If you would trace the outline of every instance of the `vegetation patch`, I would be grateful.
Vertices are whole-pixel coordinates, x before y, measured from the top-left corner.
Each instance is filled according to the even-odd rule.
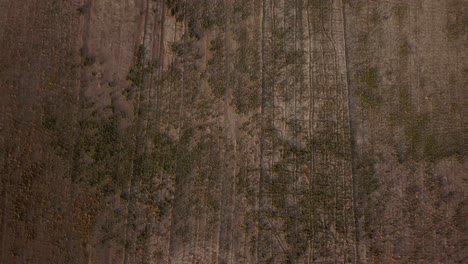
[[[175,173],[176,166],[177,152],[177,147],[176,143],[170,137],[165,134],[160,134],[156,136],[155,143],[155,162],[156,167],[168,173]]]
[[[222,37],[218,37],[211,41],[209,49],[213,54],[212,58],[208,61],[207,69],[208,73],[208,83],[209,83],[213,93],[217,98],[221,98],[225,93],[227,84],[226,79],[227,68],[225,64],[225,49]]]
[[[184,8],[185,8],[184,4],[185,2],[174,0],[166,0],[165,3],[172,16],[176,17],[176,21],[180,22],[184,20]]]
[[[432,162],[436,160],[438,157],[438,147],[436,139],[434,135],[430,134],[425,138],[423,148],[423,157],[424,159]]]
[[[135,62],[133,66],[131,68],[127,76],[127,80],[131,81],[132,85],[137,87],[141,86],[143,78],[145,71],[147,71],[147,67],[145,67],[144,59],[145,57],[145,49],[143,45],[140,45],[137,50],[136,54],[135,55]]]
[[[96,61],[96,60],[95,56],[91,55],[88,48],[86,47],[81,47],[79,51],[84,66],[93,66]]]
[[[401,44],[399,48],[399,55],[400,59],[404,60],[405,62],[408,59],[411,52],[411,47],[408,41],[409,40],[404,40]]]
[[[200,26],[202,30],[207,31],[212,30],[216,24],[213,18],[212,18],[208,16],[203,16],[201,19]]]
[[[57,118],[51,114],[46,112],[43,123],[43,125],[46,129],[51,130],[55,130],[57,127]]]
[[[404,85],[400,87],[399,86],[398,94],[394,97],[398,99],[394,106],[392,107],[392,111],[389,116],[391,124],[391,125],[396,126],[401,125],[401,122],[409,118],[413,114],[414,110],[414,105],[412,104],[410,91],[408,87]]]
[[[375,27],[379,26],[379,23],[380,25],[382,19],[380,13],[379,14],[378,10],[374,10],[371,14],[369,19],[369,23],[370,21],[371,26]]]
[[[462,156],[464,151],[463,151],[458,138],[450,138],[446,137],[438,139],[431,128],[431,121],[430,117],[426,112],[421,114],[412,114],[407,116],[403,119],[405,136],[407,146],[406,147],[406,152],[405,157],[416,160],[423,160],[431,162],[434,162],[439,159],[452,156]]]
[[[466,34],[468,26],[468,16],[465,11],[463,13],[464,8],[463,7],[464,3],[461,1],[456,1],[449,7],[451,10],[450,15],[448,16],[447,31],[447,35],[450,41],[456,41],[461,37]]]
[[[405,129],[405,137],[408,144],[408,152],[414,156],[416,153],[417,147],[421,141],[422,136],[427,124],[427,119],[423,117],[418,117],[415,119],[410,119],[411,122],[405,122],[407,123]]]
[[[357,91],[357,96],[359,97],[361,105],[364,109],[373,110],[378,108],[381,101],[378,91],[379,80],[378,71],[376,67],[370,67],[362,70],[357,73],[357,79],[359,85]]]
[[[378,180],[376,176],[375,167],[375,160],[371,157],[367,155],[363,155],[362,159],[359,162],[357,166],[357,192],[361,199],[367,199],[368,196],[379,188],[379,184]]]
[[[408,5],[404,4],[400,5],[398,5],[395,9],[395,14],[397,19],[400,26],[402,26],[404,21],[407,17],[409,12],[409,8]]]

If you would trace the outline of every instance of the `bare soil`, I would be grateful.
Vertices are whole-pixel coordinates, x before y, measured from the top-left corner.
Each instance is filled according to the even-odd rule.
[[[468,175],[468,103],[468,2],[464,0],[235,0],[69,0],[20,1],[0,0],[0,263],[384,263],[465,263],[468,258]]]

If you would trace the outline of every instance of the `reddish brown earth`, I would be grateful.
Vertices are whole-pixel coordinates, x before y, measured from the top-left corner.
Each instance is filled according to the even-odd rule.
[[[468,2],[464,0],[191,0],[23,0],[0,0],[0,263],[428,263],[466,263],[468,259],[468,165],[467,161],[468,137]]]

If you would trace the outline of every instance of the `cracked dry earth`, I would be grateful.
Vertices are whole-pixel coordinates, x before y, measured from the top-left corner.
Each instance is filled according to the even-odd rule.
[[[390,263],[468,263],[468,1],[462,0],[63,0],[0,0],[0,263],[89,263]]]

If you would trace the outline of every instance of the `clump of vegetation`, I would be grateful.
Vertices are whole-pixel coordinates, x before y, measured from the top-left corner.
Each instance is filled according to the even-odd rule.
[[[211,17],[205,16],[201,18],[201,24],[200,22],[201,29],[206,30],[204,31],[211,30],[215,25],[215,23]]]
[[[378,87],[378,71],[376,67],[371,67],[365,70],[366,71],[361,72],[360,77],[360,82],[368,87],[373,89],[377,89]]]
[[[434,136],[434,135],[431,134],[427,136],[424,142],[423,151],[423,157],[424,159],[432,162],[436,160],[438,156],[438,149],[437,142]]]
[[[435,136],[432,132],[430,128],[430,118],[428,114],[417,114],[419,115],[408,117],[405,121],[405,134],[407,145],[407,150],[406,156],[410,158],[417,159],[421,159],[426,160],[432,162],[439,158],[453,154],[449,151],[442,151],[439,143]]]
[[[358,44],[363,48],[366,48],[368,46],[369,42],[369,33],[367,32],[361,32],[357,37]]]
[[[175,16],[176,20],[176,21],[180,22],[184,20],[184,4],[185,2],[174,0],[166,0],[165,3],[170,12],[172,16]]]
[[[139,87],[142,83],[144,74],[147,69],[145,66],[144,60],[145,56],[145,49],[143,45],[140,45],[136,53],[135,58],[135,62],[131,69],[130,70],[127,76],[127,80],[130,80],[133,86]]]
[[[318,10],[320,9],[322,4],[321,0],[312,0],[307,2],[308,8],[310,8],[314,10]]]
[[[372,193],[379,188],[379,183],[375,171],[375,160],[371,157],[367,155],[363,155],[357,166],[357,191],[360,198],[365,199]]]
[[[397,125],[401,124],[402,119],[407,119],[413,112],[413,107],[414,107],[411,100],[411,95],[409,90],[407,86],[402,86],[399,90],[398,97],[397,95],[398,100],[395,105],[394,110],[390,115],[390,121],[391,121],[393,125]]]
[[[94,64],[95,62],[95,57],[91,57],[87,56],[89,57],[85,57],[84,62],[84,66],[90,66]]]
[[[44,118],[43,124],[46,129],[51,130],[55,130],[57,127],[57,119],[56,117],[51,115],[50,113],[46,113],[45,117]]]
[[[208,62],[208,68],[207,66],[208,74],[208,82],[211,88],[214,95],[218,98],[222,97],[225,93],[227,84],[226,81],[226,76],[227,68],[225,64],[225,56],[224,52],[225,48],[222,41],[222,37],[218,37],[211,41],[209,50],[213,52],[213,56]]]
[[[90,10],[91,10],[91,6],[90,2],[87,3],[78,8],[77,10],[80,15],[84,15],[89,14]]]
[[[358,72],[357,78],[359,85],[357,90],[357,94],[360,100],[362,107],[366,109],[371,110],[378,108],[381,100],[378,91],[379,80],[378,71],[376,67],[370,67],[362,70]]]
[[[400,59],[405,60],[407,60],[411,52],[411,48],[409,43],[406,39],[405,42],[404,40],[400,46],[399,51],[399,55]]]
[[[87,47],[83,47],[79,50],[83,63],[84,66],[89,66],[93,65],[96,61],[96,60],[95,56],[91,55],[88,48]]]
[[[403,4],[402,5],[398,5],[395,9],[395,14],[400,25],[401,23],[402,25],[404,18],[405,20],[408,15],[409,9],[407,5]]]
[[[203,33],[202,28],[199,21],[196,19],[194,19],[193,17],[189,19],[188,26],[189,36],[198,40],[199,40],[203,37]]]
[[[380,23],[382,19],[379,12],[376,10],[374,10],[371,14],[369,20],[369,21],[373,27],[377,27]]]
[[[431,128],[431,119],[428,113],[417,113],[411,100],[410,90],[406,87],[401,87],[400,90],[398,104],[393,108],[395,108],[394,112],[390,114],[390,120],[393,126],[398,126],[402,125],[405,140],[404,143],[397,147],[398,159],[400,163],[402,163],[409,159],[412,160],[425,160],[431,162],[433,162],[440,158],[447,157],[461,153],[456,139],[451,141],[447,138],[444,139],[444,144],[436,137]]]
[[[447,35],[449,39],[449,40],[454,41],[458,40],[459,38],[467,33],[468,23],[468,14],[467,16],[465,12],[463,12],[463,2],[461,1],[454,1],[454,2],[450,8],[451,9],[452,9],[448,18],[447,29]]]
[[[176,166],[177,154],[176,156],[177,147],[176,143],[168,136],[164,134],[158,134],[155,138],[155,166],[164,171],[170,173],[174,173]]]
[[[410,121],[412,122],[407,122],[405,129],[405,134],[406,140],[408,144],[408,149],[409,155],[415,157],[417,153],[417,147],[421,144],[429,119],[427,115],[420,115],[422,116],[418,116],[413,120]]]
[[[175,184],[177,185],[182,184],[190,180],[190,176],[194,166],[194,159],[192,156],[192,149],[189,147],[193,136],[193,129],[190,128],[183,131],[180,141],[175,152],[175,175],[176,173]]]
[[[453,41],[458,39],[464,32],[466,32],[467,25],[468,23],[464,22],[460,22],[455,20],[449,23],[448,22],[447,30],[447,34],[449,38],[449,39]]]

